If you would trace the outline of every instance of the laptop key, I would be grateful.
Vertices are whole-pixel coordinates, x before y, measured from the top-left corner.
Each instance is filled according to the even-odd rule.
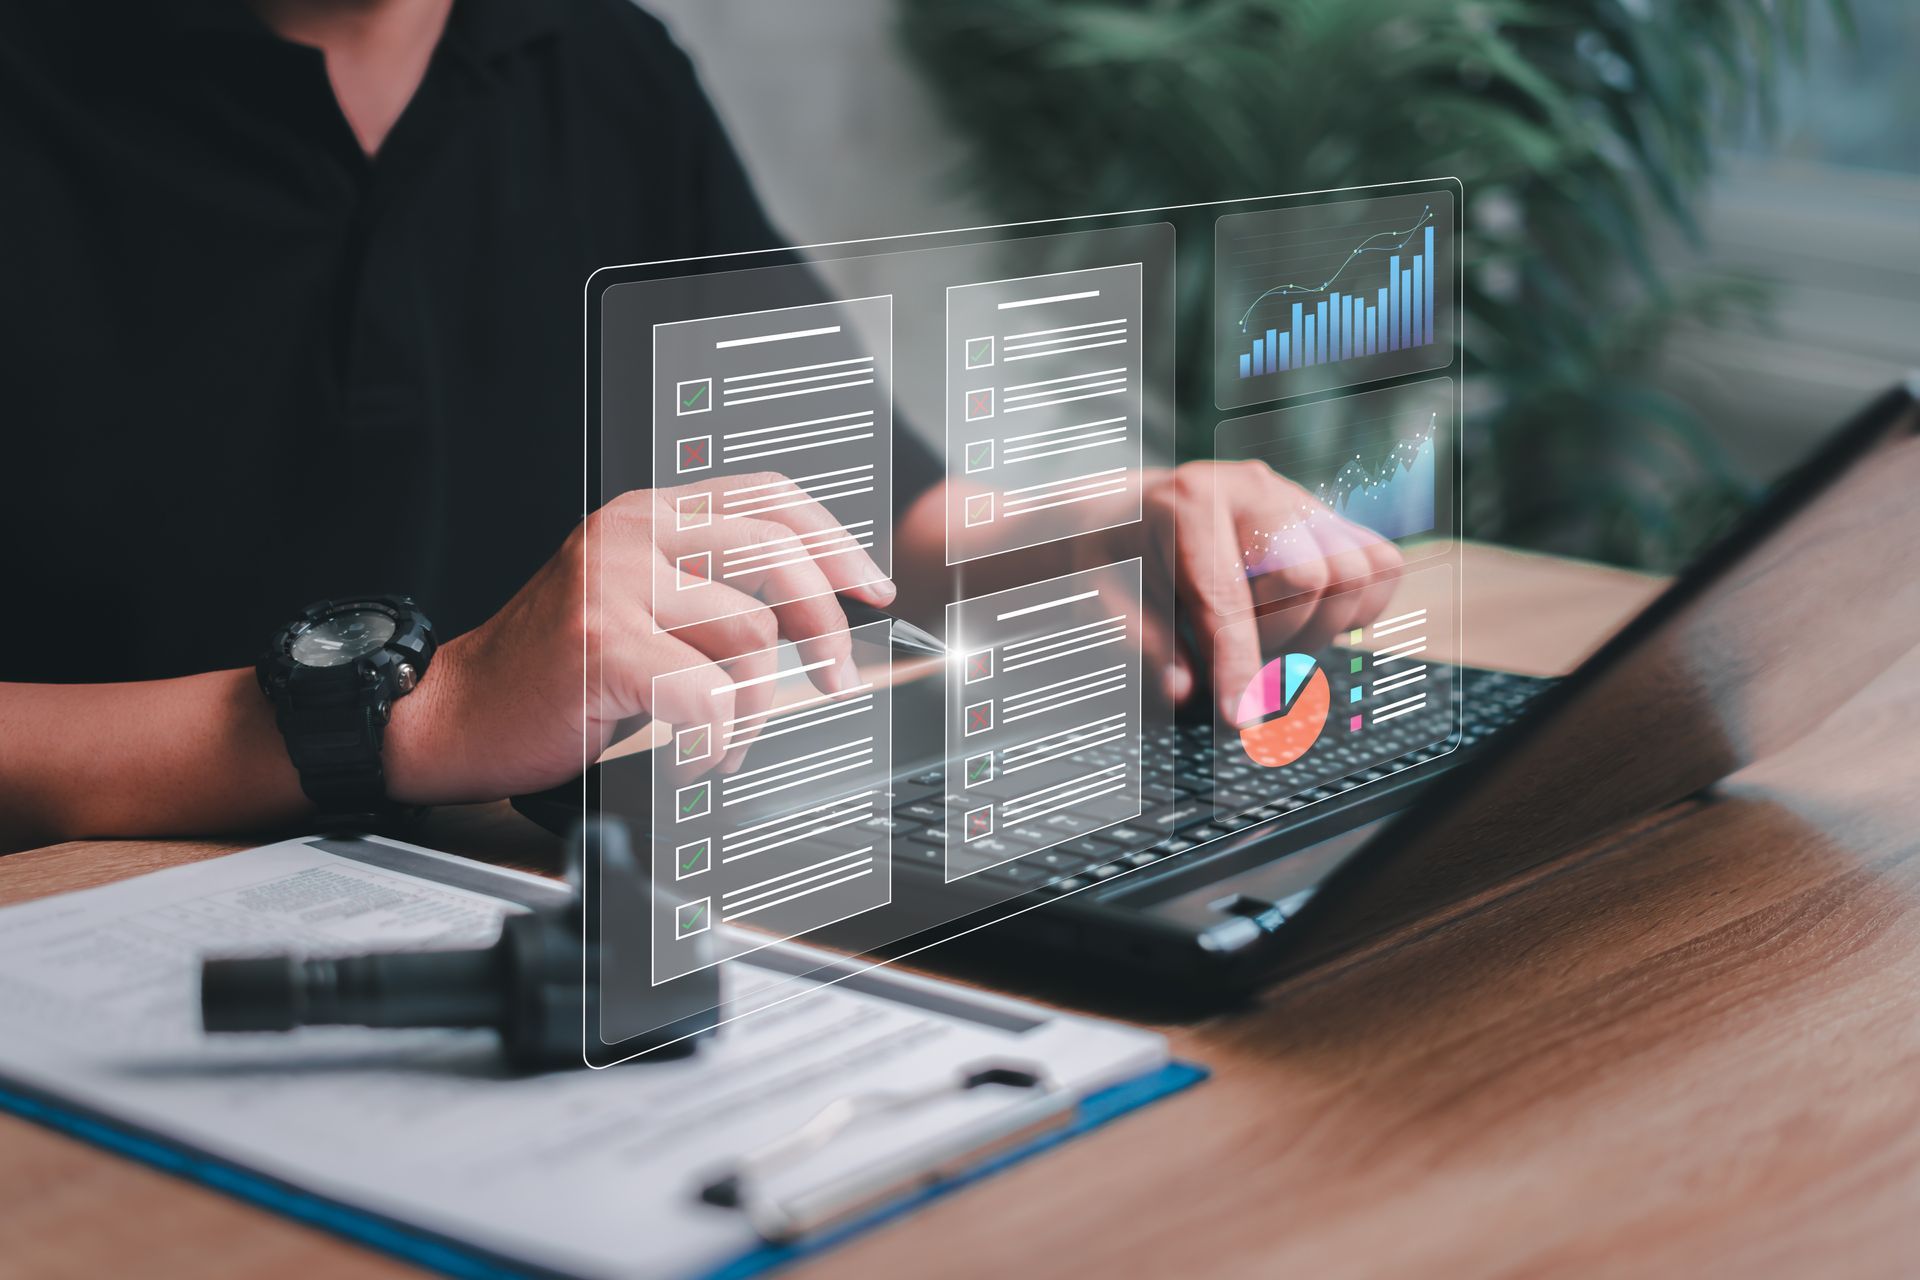
[[[1028,861],[1061,873],[1077,872],[1085,867],[1091,860],[1087,856],[1066,851],[1063,846],[1029,855]],[[1110,856],[1109,852],[1095,855],[1102,858]]]
[[[1145,819],[1148,825],[1164,833],[1176,831],[1204,823],[1211,817],[1212,809],[1211,805],[1188,804],[1155,814]]]
[[[1058,847],[1064,852],[1079,856],[1098,859],[1112,857],[1116,844],[1099,835],[1085,835],[1065,842]]]

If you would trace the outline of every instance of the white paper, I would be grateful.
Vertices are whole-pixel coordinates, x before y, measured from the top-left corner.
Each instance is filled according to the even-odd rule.
[[[330,1197],[532,1265],[593,1277],[687,1274],[732,1258],[755,1244],[739,1213],[698,1203],[693,1190],[738,1155],[788,1133],[830,1100],[868,1090],[914,1088],[983,1061],[1034,1064],[1077,1093],[1138,1074],[1164,1062],[1164,1042],[1148,1033],[1061,1015],[900,974],[886,980],[956,997],[978,1008],[1025,1013],[1042,1025],[1018,1034],[837,986],[806,985],[739,961],[726,967],[730,1001],[742,1004],[757,989],[784,983],[799,996],[728,1024],[692,1058],[512,1079],[498,1064],[492,1033],[311,1028],[285,1035],[204,1036],[198,1029],[198,959],[203,955],[292,949],[335,954],[383,947],[471,945],[491,940],[505,903],[480,893],[385,870],[297,840],[0,911],[0,1076]],[[945,1133],[1007,1102],[1005,1090],[981,1090],[838,1142],[795,1176],[827,1177]],[[510,894],[551,882],[431,854],[469,883],[497,883]]]

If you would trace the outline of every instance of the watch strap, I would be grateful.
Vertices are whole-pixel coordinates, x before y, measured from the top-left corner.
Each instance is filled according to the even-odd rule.
[[[340,816],[390,813],[395,807],[387,797],[382,752],[387,716],[379,706],[370,705],[357,681],[340,688],[294,687],[280,702],[275,716],[304,791],[325,815]]]

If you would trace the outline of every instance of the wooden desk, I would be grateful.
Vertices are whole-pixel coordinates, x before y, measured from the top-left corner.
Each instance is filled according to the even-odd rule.
[[[1920,811],[1916,772],[1920,653],[1887,674],[1797,751],[1737,776],[1719,794],[1554,865],[1527,885],[1441,927],[1413,930],[1351,963],[1275,989],[1255,1012],[1168,1030],[1177,1052],[1214,1068],[1209,1084],[936,1205],[794,1273],[805,1276],[1162,1274],[1188,1276],[1611,1274],[1913,1275],[1920,1267]],[[402,1266],[11,1119],[0,1118],[0,1272],[7,1276],[402,1276]],[[1528,669],[1566,667],[1655,587],[1647,578],[1479,549],[1467,571],[1473,658]],[[0,859],[0,901],[15,901],[161,867],[237,846],[121,843],[62,846]],[[493,809],[449,817],[445,847],[511,857],[532,839],[516,816]]]

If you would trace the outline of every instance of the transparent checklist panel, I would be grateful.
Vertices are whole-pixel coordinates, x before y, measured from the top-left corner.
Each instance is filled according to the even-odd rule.
[[[1069,574],[949,604],[946,633],[955,658],[947,668],[945,874],[949,881],[969,876],[1139,818],[1144,806],[1143,758],[1142,561],[1138,559]]]
[[[727,677],[777,651],[776,698],[821,701],[751,741],[743,759],[702,772],[701,750],[731,754],[725,721],[652,707],[583,746],[598,766],[583,788],[588,813],[626,821],[644,873],[617,885],[602,861],[584,871],[590,972],[603,990],[588,1057],[614,1061],[686,1002],[649,999],[720,975],[730,1019],[897,954],[903,942],[1030,908],[1038,891],[1067,892],[1151,865],[1197,789],[1167,706],[1174,646],[1212,643],[1175,625],[1171,536],[1145,495],[1174,462],[1178,383],[1252,411],[1217,428],[1215,457],[1264,460],[1407,554],[1406,585],[1454,563],[1447,546],[1458,529],[1458,184],[1440,182],[1175,208],[603,269],[587,287],[587,492],[590,506],[627,500],[658,558],[618,557],[615,572],[589,576],[590,610],[647,608],[652,639],[704,653]],[[896,656],[879,638],[887,624],[853,627],[863,692],[821,685],[804,646],[767,650],[766,610],[815,618],[831,591],[880,573],[895,579],[916,623],[952,632],[944,658]],[[1377,431],[1393,466],[1342,475],[1325,432],[1304,411],[1336,386],[1398,380]],[[1282,275],[1354,231],[1413,233],[1379,262],[1368,245],[1352,269],[1380,276],[1366,296],[1358,274],[1292,324],[1292,296],[1256,302]],[[1270,503],[1245,541],[1250,613],[1285,607],[1286,515]],[[1367,623],[1314,649],[1335,728],[1354,656],[1394,665]],[[1419,408],[1418,369],[1452,362],[1427,416],[1432,452],[1414,432],[1386,440]],[[1176,334],[1176,282],[1214,284],[1213,321]],[[833,734],[885,703],[887,761]],[[783,980],[741,988],[726,957],[781,955]],[[666,672],[617,653],[612,677],[668,683],[692,670],[678,649]],[[1368,700],[1363,736],[1419,717]],[[1288,788],[1287,769],[1246,759],[1270,796]],[[589,654],[586,694],[608,687],[606,654]],[[1067,603],[1048,589],[1084,576],[1096,593]],[[1434,519],[1424,533],[1424,478],[1431,467]],[[1295,341],[1314,319],[1311,362]],[[1215,744],[1245,751],[1237,725]],[[1400,692],[1378,678],[1361,699]],[[966,716],[991,706],[969,736]]]
[[[1191,780],[1211,787],[1215,812],[1225,817],[1284,802],[1300,807],[1386,779],[1439,758],[1458,745],[1465,709],[1460,654],[1459,570],[1450,555],[1422,560],[1397,578],[1383,579],[1301,603],[1267,606],[1228,621],[1213,636],[1214,662],[1237,667],[1247,652],[1257,653],[1255,673],[1234,693],[1232,714],[1216,720],[1213,775]]]
[[[893,763],[891,681],[888,623],[878,622],[851,629],[859,675],[848,681],[835,658],[803,645],[787,645],[653,677],[653,707],[686,709],[683,719],[660,722],[659,745],[650,753],[654,787],[651,851],[652,982],[656,985],[886,905],[892,898],[891,832],[873,821],[885,815]]]
[[[1457,183],[1397,184],[1391,191],[1356,198],[1351,192],[1288,198],[1279,206],[1224,212],[1215,223],[1215,403],[1227,409],[1448,367],[1454,362],[1458,327]]]
[[[1078,271],[1056,272],[955,286],[946,293],[947,560],[953,564],[1140,520],[1146,368],[1144,263],[1125,262]]]
[[[885,295],[655,323],[652,330],[654,523],[664,553],[654,562],[655,628],[671,630],[815,594],[824,568],[841,589],[887,576],[892,560],[892,299]]]

